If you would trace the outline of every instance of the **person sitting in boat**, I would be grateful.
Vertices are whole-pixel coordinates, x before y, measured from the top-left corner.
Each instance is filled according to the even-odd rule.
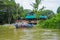
[[[15,24],[16,28],[18,28],[22,26],[22,21],[16,21]]]
[[[22,26],[27,26],[27,24],[28,24],[26,20],[23,20],[22,22]]]

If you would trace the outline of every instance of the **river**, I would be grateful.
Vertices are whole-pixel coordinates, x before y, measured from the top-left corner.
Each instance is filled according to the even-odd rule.
[[[0,40],[60,40],[60,30],[56,29],[42,29],[36,28],[38,29],[34,28],[36,29],[32,28],[22,28],[18,29],[0,29]]]

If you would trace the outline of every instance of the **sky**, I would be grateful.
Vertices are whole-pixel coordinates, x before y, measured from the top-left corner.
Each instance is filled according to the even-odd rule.
[[[54,11],[56,14],[57,9],[60,5],[60,0],[42,0],[41,4],[39,5],[39,9],[43,7],[41,6],[44,6],[46,10],[47,9]],[[32,11],[33,7],[30,5],[33,3],[35,3],[35,0],[14,0],[17,2],[15,3],[19,3],[22,7],[23,6],[24,9],[31,9]]]

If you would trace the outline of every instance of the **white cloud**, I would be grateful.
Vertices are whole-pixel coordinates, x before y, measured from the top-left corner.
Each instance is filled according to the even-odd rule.
[[[45,7],[46,5],[46,9],[48,9],[53,10],[56,14],[57,9],[60,5],[60,0],[47,0],[43,3],[44,5]]]
[[[48,9],[53,10],[55,13],[57,9],[60,5],[60,0],[44,0],[41,2],[43,3],[39,5],[39,9],[40,8],[43,6],[47,7],[45,8]],[[29,4],[32,4],[33,1],[33,4],[35,0],[16,0],[16,3],[18,3],[24,7],[24,9],[33,9],[33,7]]]

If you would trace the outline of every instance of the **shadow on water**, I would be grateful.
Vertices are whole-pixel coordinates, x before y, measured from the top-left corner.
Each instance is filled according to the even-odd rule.
[[[22,29],[0,29],[0,40],[60,40],[60,31],[57,29],[52,30],[48,29],[35,29],[29,28],[31,29],[24,28]]]

